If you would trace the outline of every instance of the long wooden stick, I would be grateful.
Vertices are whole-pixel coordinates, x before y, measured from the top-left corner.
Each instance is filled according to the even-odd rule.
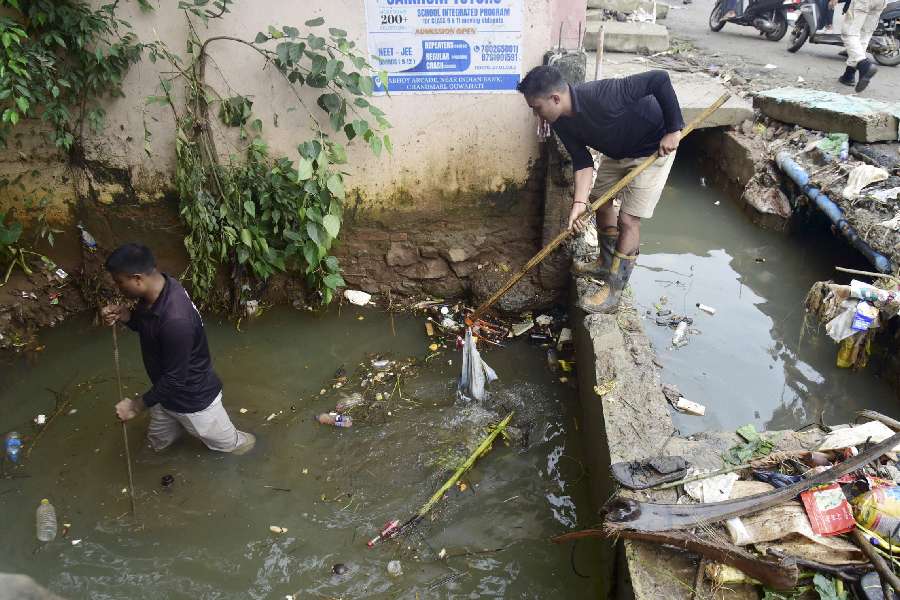
[[[567,228],[559,234],[532,258],[497,291],[475,311],[468,321],[474,322],[535,266],[541,262],[566,239],[573,234],[574,228]],[[593,202],[578,219],[586,222],[590,215],[614,197],[657,160],[658,156],[654,155],[649,157],[614,185],[601,197]],[[726,92],[682,130],[682,139],[688,135],[729,99],[731,95]]]
[[[121,421],[129,485],[129,492],[132,515],[136,516],[133,477],[126,421]],[[122,401],[124,397],[120,368],[119,351],[117,337],[117,324],[113,323],[112,328],[113,340],[114,360],[118,390],[118,402]]]
[[[900,579],[891,570],[884,559],[878,554],[860,530],[855,527],[850,533],[851,538],[855,544],[866,556],[872,564],[879,576],[883,584],[886,583],[893,587],[896,592],[900,593]]]
[[[605,38],[605,27],[601,24],[597,37],[595,63],[595,67],[594,80],[599,80],[602,73],[602,64],[604,52]]]

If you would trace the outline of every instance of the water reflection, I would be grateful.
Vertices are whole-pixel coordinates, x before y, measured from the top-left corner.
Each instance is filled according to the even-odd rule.
[[[893,416],[899,415],[893,391],[870,371],[854,373],[834,367],[837,347],[822,332],[807,330],[800,339],[805,314],[803,303],[810,286],[816,281],[834,277],[834,265],[846,265],[848,259],[838,242],[828,236],[811,234],[790,236],[758,229],[747,220],[735,203],[699,183],[688,155],[677,164],[654,218],[643,223],[641,255],[632,282],[636,300],[643,312],[652,311],[644,323],[664,367],[663,382],[677,384],[686,398],[708,406],[705,418],[675,414],[676,425],[684,434],[707,429],[734,429],[748,422],[767,429],[794,428],[822,418],[829,423],[846,422],[859,409],[872,408]],[[692,336],[688,346],[675,350],[670,347],[672,330],[654,325],[655,305],[665,295],[669,309],[692,317],[697,334]],[[716,307],[716,315],[710,316],[696,309],[697,302]]]

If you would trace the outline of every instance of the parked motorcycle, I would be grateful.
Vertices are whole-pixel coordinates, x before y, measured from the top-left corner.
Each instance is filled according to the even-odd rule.
[[[725,15],[729,11],[726,7],[726,0],[717,0],[709,16],[709,27],[714,32],[718,32],[728,23],[744,26],[750,26],[755,28],[770,41],[779,41],[784,37],[788,29],[787,11],[796,3],[792,0],[751,0],[745,10],[744,5],[744,0],[737,0],[735,8],[735,16],[726,19]]]
[[[868,47],[868,51],[880,65],[895,66],[900,64],[900,0],[897,0],[888,4],[882,12],[879,24],[872,36]],[[788,51],[793,53],[798,51],[807,41],[812,44],[823,44],[839,46],[843,46],[840,33],[826,33],[819,31],[822,17],[816,0],[802,0],[799,15],[789,38],[789,44]]]

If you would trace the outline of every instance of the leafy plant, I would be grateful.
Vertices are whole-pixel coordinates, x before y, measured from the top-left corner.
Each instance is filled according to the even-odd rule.
[[[3,15],[0,20],[0,143],[5,143],[12,130],[25,118],[39,118],[51,125],[51,142],[63,150],[70,150],[80,136],[85,122],[96,131],[102,130],[106,112],[96,101],[106,96],[122,96],[122,80],[129,67],[139,60],[143,47],[132,32],[130,24],[116,16],[117,1],[94,9],[86,2],[75,0],[0,0]]]
[[[328,28],[327,38],[311,31],[325,24],[322,18],[306,21],[307,33],[291,26],[270,27],[250,41],[228,36],[215,36],[202,40],[190,19],[201,9],[182,1],[191,34],[188,43],[189,60],[185,60],[160,43],[154,45],[149,59],[167,61],[187,85],[185,102],[181,108],[172,94],[172,80],[161,80],[161,93],[147,101],[169,104],[176,118],[177,187],[181,198],[181,215],[190,230],[184,242],[191,260],[187,273],[195,297],[203,304],[210,304],[220,264],[231,268],[233,310],[237,310],[252,282],[263,283],[277,271],[298,270],[306,274],[308,286],[319,292],[325,305],[344,284],[337,259],[328,253],[341,228],[345,190],[343,166],[347,163],[346,143],[361,141],[377,156],[384,150],[392,151],[390,138],[382,132],[391,126],[380,109],[366,99],[373,94],[372,67],[343,30]],[[229,92],[228,98],[215,91],[204,78],[210,44],[226,42],[243,45],[263,56],[267,67],[272,65],[294,93],[298,108],[309,116],[309,138],[298,140],[296,157],[272,156],[262,136],[262,122],[252,119],[252,102],[244,95]],[[209,112],[217,104],[219,120],[228,126],[240,127],[240,139],[249,141],[241,156],[231,156],[225,163],[217,150]],[[321,112],[308,106],[300,92],[305,87],[318,92],[316,105]],[[217,17],[204,8],[205,19]],[[215,4],[227,12],[227,3]],[[386,82],[385,72],[377,75]]]

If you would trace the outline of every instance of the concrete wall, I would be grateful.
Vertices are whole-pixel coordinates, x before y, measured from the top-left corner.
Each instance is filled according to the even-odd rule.
[[[367,149],[354,144],[350,150],[350,188],[357,188],[352,197],[360,209],[443,210],[488,193],[499,192],[523,183],[538,152],[534,119],[518,93],[500,94],[449,94],[397,96],[376,101],[394,126],[390,133],[394,146],[394,156],[373,157]],[[167,66],[145,60],[132,68],[125,82],[125,97],[106,103],[107,125],[105,133],[86,139],[86,158],[100,165],[120,168],[116,177],[89,177],[76,182],[88,196],[108,204],[123,194],[145,201],[157,201],[169,186],[174,167],[173,118],[167,107],[145,105],[145,97],[157,93],[160,73]],[[264,135],[274,152],[296,157],[296,144],[306,138],[308,118],[302,108],[289,112],[298,102],[274,68],[262,69],[262,58],[248,47],[223,40],[212,45],[208,80],[224,95],[231,91],[253,97],[255,115],[264,122]],[[293,0],[238,0],[224,20],[211,21],[208,29],[199,24],[201,37],[231,35],[251,40],[270,25],[292,25],[304,30],[303,22],[322,15],[328,26],[343,27],[362,48],[366,46],[364,0],[297,2]],[[26,191],[9,189],[0,199],[0,207],[14,202],[16,197],[43,188],[51,191],[59,210],[52,211],[54,219],[66,221],[73,196],[72,180],[25,135],[0,158],[0,171],[28,173]],[[571,11],[572,0],[524,0],[523,71],[540,63],[543,52],[558,40],[559,22]],[[140,13],[136,3],[120,3],[121,16],[131,22],[142,41],[163,40],[174,50],[183,52],[187,31],[184,17],[174,1],[160,1],[155,13]],[[144,155],[144,124],[152,134],[152,157]],[[220,143],[220,152],[237,152],[240,144]],[[307,104],[315,106],[313,93],[309,95]]]

